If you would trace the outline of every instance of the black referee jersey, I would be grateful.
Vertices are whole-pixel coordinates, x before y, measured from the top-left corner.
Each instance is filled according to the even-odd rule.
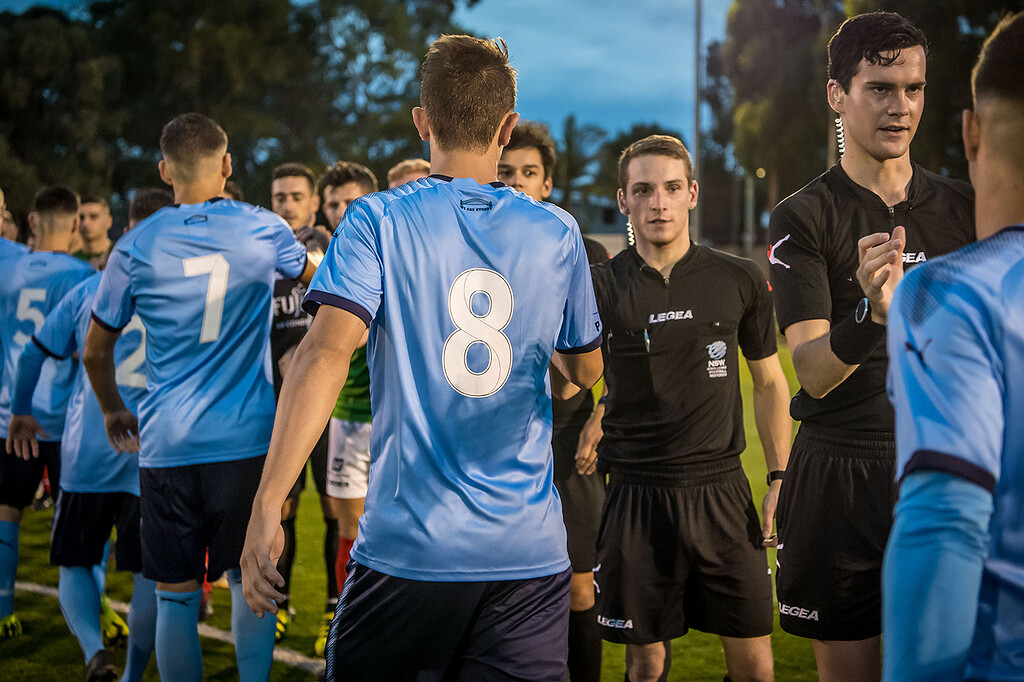
[[[839,163],[778,205],[772,212],[769,228],[770,277],[775,308],[781,330],[796,322],[814,319],[829,319],[833,326],[854,312],[863,295],[856,274],[859,263],[857,243],[861,237],[878,232],[891,232],[895,226],[905,226],[907,235],[903,261],[906,268],[959,248],[975,240],[973,190],[969,184],[934,174],[915,164],[906,200],[890,208],[874,193],[851,180]],[[791,413],[794,420],[848,430],[883,432],[893,432],[893,411],[886,395],[887,356],[885,342],[880,343],[871,358],[859,366],[847,379],[821,399],[814,399],[801,389],[792,400]]]
[[[692,243],[667,279],[645,263],[633,246],[605,263],[592,267],[596,297],[604,329],[603,353],[608,399],[603,420],[604,435],[598,447],[599,460],[613,471],[619,464],[652,473],[685,474],[688,467],[736,458],[745,448],[737,350],[750,360],[760,360],[777,351],[773,314],[766,279],[754,262]]]

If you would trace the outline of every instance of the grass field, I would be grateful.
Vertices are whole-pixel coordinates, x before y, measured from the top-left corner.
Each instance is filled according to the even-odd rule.
[[[24,624],[25,634],[16,640],[0,641],[0,681],[48,682],[81,679],[85,668],[79,646],[67,628],[55,598],[19,591],[16,595],[16,610]],[[309,485],[301,503],[297,531],[299,537],[291,594],[292,604],[298,613],[283,645],[310,656],[325,596],[325,583],[322,550],[324,527],[315,493]],[[673,642],[673,666],[670,680],[721,681],[725,672],[723,653],[717,637],[694,631]],[[48,563],[49,526],[53,511],[27,512],[21,530],[21,561],[17,580],[51,586],[57,585],[57,570]],[[810,642],[787,635],[777,627],[773,638],[776,678],[781,681],[817,680]],[[743,458],[755,499],[759,502],[765,491],[765,464],[753,421],[750,376],[741,362],[748,449]],[[208,680],[236,680],[233,647],[215,640],[203,639],[205,675]],[[605,643],[603,680],[619,682],[624,676],[624,647]],[[230,605],[227,590],[214,590],[215,613],[208,624],[226,631],[230,628]],[[128,601],[131,589],[130,576],[110,571],[107,590],[112,599]],[[309,673],[275,662],[271,680],[312,680]],[[782,346],[779,351],[793,391],[796,383],[787,351]],[[158,680],[154,658],[147,670],[146,680]],[[115,652],[119,665],[123,665],[124,652]],[[769,550],[769,563],[774,567],[774,550]]]

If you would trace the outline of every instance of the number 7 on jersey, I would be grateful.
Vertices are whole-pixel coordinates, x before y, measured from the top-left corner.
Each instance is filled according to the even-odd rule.
[[[209,275],[203,318],[199,340],[200,344],[216,341],[219,337],[229,269],[229,263],[220,253],[209,255],[186,258],[182,260],[185,277],[190,277],[204,275]]]

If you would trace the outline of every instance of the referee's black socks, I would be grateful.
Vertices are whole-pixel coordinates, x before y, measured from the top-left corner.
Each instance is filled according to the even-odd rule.
[[[285,595],[285,599],[278,605],[287,611],[289,604],[289,594],[291,573],[296,551],[296,542],[295,517],[281,520],[281,524],[284,536],[284,545],[282,553],[278,561],[277,568],[284,580],[284,586],[280,589]]]
[[[596,606],[584,611],[570,611],[569,620],[569,640],[568,665],[569,675],[572,682],[599,682],[601,674],[602,641],[600,637],[597,621]]]

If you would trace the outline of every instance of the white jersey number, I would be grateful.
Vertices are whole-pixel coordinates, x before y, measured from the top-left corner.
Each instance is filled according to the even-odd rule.
[[[447,381],[457,392],[468,397],[481,398],[492,395],[501,389],[509,377],[513,359],[513,349],[508,338],[502,331],[510,322],[514,307],[513,292],[508,282],[495,271],[475,268],[463,272],[454,281],[450,289],[448,299],[449,314],[457,329],[447,338],[443,350],[443,368]],[[468,365],[468,355],[471,345],[482,343],[488,351],[488,366],[480,373],[472,371]],[[489,300],[489,309],[484,315],[477,315],[470,306],[476,293],[484,293]]]
[[[115,379],[117,385],[136,388],[146,388],[146,375],[138,371],[145,358],[145,348],[146,332],[141,320],[137,315],[133,315],[130,322],[122,331],[122,335],[132,331],[140,331],[141,339],[137,349],[116,366]]]
[[[200,335],[200,343],[206,343],[216,341],[219,337],[229,269],[229,264],[220,253],[183,259],[184,275],[188,277],[203,275],[209,275],[203,320]]]
[[[46,290],[38,288],[25,288],[20,291],[16,312],[16,318],[20,321],[31,321],[34,326],[33,333],[38,331],[46,320],[43,311],[33,307],[32,304],[46,301]],[[32,335],[27,335],[19,330],[13,336],[14,343],[22,347],[30,341]]]

